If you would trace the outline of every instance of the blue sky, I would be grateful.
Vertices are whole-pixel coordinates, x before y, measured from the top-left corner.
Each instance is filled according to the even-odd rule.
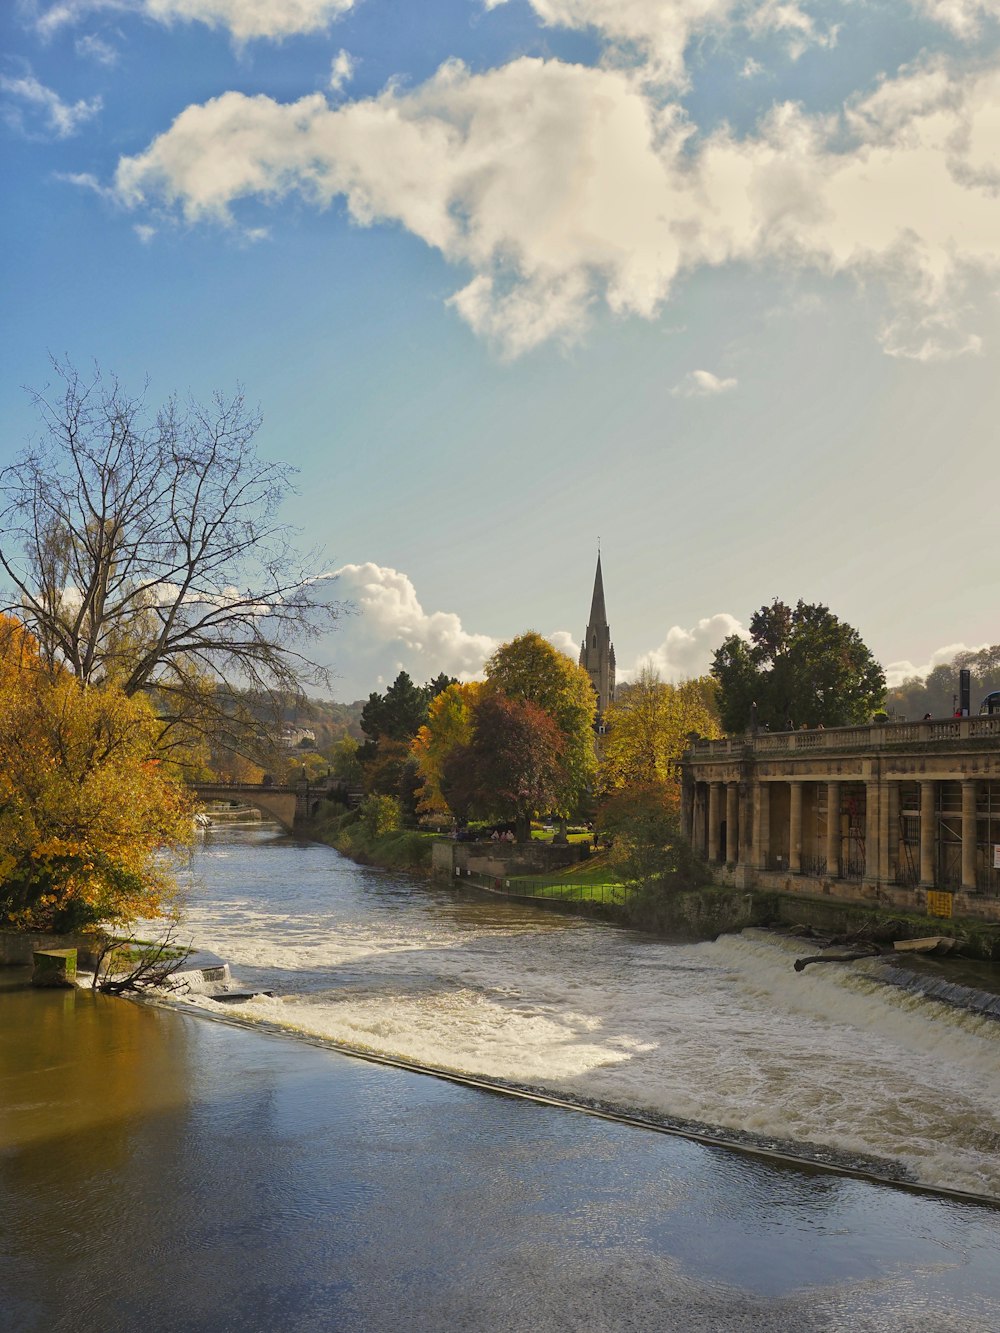
[[[1000,0],[901,0],[818,5],[802,0],[425,0],[31,0],[2,6],[3,323],[0,374],[4,463],[36,429],[25,387],[46,383],[49,353],[103,366],[156,399],[243,384],[264,415],[260,449],[301,469],[284,514],[307,546],[320,545],[357,613],[325,648],[341,699],[366,694],[405,666],[417,679],[475,672],[492,644],[532,626],[568,648],[585,627],[598,536],[619,666],[650,662],[670,677],[704,671],[719,640],[772,597],[823,601],[855,626],[893,674],[999,638],[995,574],[1000,254]]]

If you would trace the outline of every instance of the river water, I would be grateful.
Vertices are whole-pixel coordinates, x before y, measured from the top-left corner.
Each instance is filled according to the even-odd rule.
[[[991,1208],[752,1156],[344,1056],[322,1040],[679,1122],[845,1160],[872,1159],[927,1183],[998,1194],[998,1024],[835,968],[793,973],[794,951],[760,934],[680,946],[351,864],[332,851],[259,829],[210,831],[193,859],[186,929],[197,943],[226,957],[242,982],[276,992],[229,1014],[207,999],[162,1009],[79,992],[34,993],[10,972],[0,993],[0,1328],[10,1332],[151,1330],[512,1330],[616,1330],[1000,1333],[1000,1213]]]

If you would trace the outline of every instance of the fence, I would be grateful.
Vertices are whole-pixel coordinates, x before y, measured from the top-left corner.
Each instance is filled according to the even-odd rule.
[[[473,871],[462,871],[456,868],[456,877],[475,886],[509,897],[523,899],[541,899],[553,902],[590,902],[608,905],[624,905],[635,891],[635,887],[616,883],[597,884],[567,880],[541,881],[534,879],[522,879],[488,875]]]

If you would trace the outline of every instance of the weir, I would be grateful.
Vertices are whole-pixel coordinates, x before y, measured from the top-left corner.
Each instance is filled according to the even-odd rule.
[[[265,831],[211,829],[196,853],[186,928],[197,942],[228,960],[237,979],[275,994],[248,1000],[240,1018],[423,1068],[499,1083],[585,1106],[613,1107],[622,1115],[689,1127],[722,1140],[745,1139],[782,1155],[850,1163],[886,1162],[914,1184],[1000,1199],[1000,1164],[991,1145],[1000,1139],[1000,1026],[995,1017],[886,984],[877,964],[794,972],[803,942],[756,930],[689,945],[540,911],[529,903],[495,898],[354,864],[322,844],[283,844]],[[254,843],[267,841],[267,855],[253,855]],[[218,1012],[211,1000],[192,1002]]]

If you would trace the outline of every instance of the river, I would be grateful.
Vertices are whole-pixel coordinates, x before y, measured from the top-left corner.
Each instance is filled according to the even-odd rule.
[[[166,1010],[77,992],[42,994],[8,984],[0,997],[0,1326],[6,1330],[359,1330],[726,1330],[863,1330],[998,1333],[1000,1214],[995,1209],[733,1151],[347,1057],[323,1045],[324,1040],[700,1129],[720,1136],[904,1174],[925,1184],[999,1195],[1000,1024],[888,986],[858,969],[792,971],[795,949],[758,932],[693,946],[664,941],[351,864],[330,849],[259,828],[210,830],[192,860],[185,928],[198,944],[221,954],[247,986],[274,990],[231,1014],[195,997]]]

